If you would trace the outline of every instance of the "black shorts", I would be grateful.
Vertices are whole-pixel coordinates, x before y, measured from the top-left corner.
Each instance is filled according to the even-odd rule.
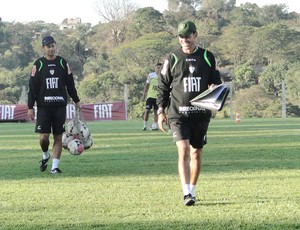
[[[147,98],[146,103],[146,109],[152,110],[150,109],[154,108],[154,110],[158,110],[158,105],[156,103],[156,99],[154,98]]]
[[[53,134],[61,134],[65,131],[64,124],[65,126],[66,114],[66,107],[39,107],[37,110],[37,116],[35,132],[40,133],[51,133],[51,128]]]
[[[176,142],[182,140],[189,140],[190,144],[193,148],[201,149],[207,142],[207,132],[210,119],[200,119],[196,120],[182,119],[173,119],[169,120],[171,128],[171,130],[173,134],[173,141]]]

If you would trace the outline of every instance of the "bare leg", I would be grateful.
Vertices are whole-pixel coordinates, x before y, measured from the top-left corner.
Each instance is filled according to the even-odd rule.
[[[53,144],[53,151],[52,168],[51,173],[61,173],[61,170],[58,169],[58,167],[62,151],[62,134],[53,134],[54,143]]]
[[[197,183],[201,168],[201,157],[202,149],[196,149],[191,146],[190,145],[188,140],[183,140],[176,142],[176,143],[178,151],[178,170],[182,186],[184,197],[184,204],[188,206],[193,205],[195,202],[195,197],[194,190]]]
[[[40,141],[40,146],[43,152],[49,151],[48,150],[50,142],[49,138],[50,134],[44,133],[40,133],[40,138],[39,143]]]
[[[178,151],[178,170],[181,183],[183,187],[189,184],[190,184],[190,148],[189,141],[187,140],[183,140],[176,142],[176,143]],[[183,192],[186,193],[186,191]]]
[[[56,135],[58,134],[54,134],[53,137],[54,141],[53,146],[53,158],[56,159],[60,159],[62,151],[62,134]]]
[[[144,118],[144,128],[143,129],[144,131],[147,130],[148,122],[150,111],[150,109],[146,109],[145,111]]]
[[[148,109],[145,110],[144,121],[146,121],[147,122],[149,118],[149,116],[150,110]]]
[[[49,138],[50,134],[44,133],[40,133],[40,137],[39,141],[40,145],[41,148],[43,153],[42,158],[43,159],[39,162],[40,164],[40,171],[43,172],[45,171],[47,167],[47,163],[50,157],[50,154],[48,150],[50,142]]]
[[[190,184],[192,185],[196,185],[198,180],[201,169],[201,163],[202,149],[196,149],[191,146],[190,147],[190,153],[191,159],[190,166],[191,170],[190,179]]]
[[[157,110],[154,110],[154,122],[157,123],[158,121],[158,119]]]

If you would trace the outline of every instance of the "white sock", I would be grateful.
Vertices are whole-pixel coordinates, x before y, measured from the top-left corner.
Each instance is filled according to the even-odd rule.
[[[59,162],[61,160],[57,159],[53,159],[52,162],[52,170],[56,168],[58,168]]]
[[[195,197],[195,189],[196,185],[190,185],[190,191],[192,196]]]
[[[48,150],[45,152],[43,152],[42,159],[48,159],[50,156],[50,152]]]
[[[189,194],[190,192],[190,185],[189,184],[186,184],[182,185],[182,187],[184,196]]]
[[[148,125],[148,121],[144,121],[144,127],[147,127]]]

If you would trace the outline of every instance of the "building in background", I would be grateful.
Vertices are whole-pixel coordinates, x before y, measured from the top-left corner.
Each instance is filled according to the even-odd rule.
[[[62,23],[60,25],[60,30],[71,29],[75,29],[77,25],[81,24],[81,18],[77,17],[73,17],[75,18],[68,18],[64,19]]]

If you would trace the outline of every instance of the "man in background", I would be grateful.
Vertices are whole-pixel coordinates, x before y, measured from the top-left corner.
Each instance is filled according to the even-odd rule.
[[[150,129],[154,130],[158,130],[158,126],[157,124],[158,118],[157,111],[158,107],[156,102],[157,96],[158,76],[160,72],[162,65],[162,63],[157,63],[156,66],[156,71],[149,74],[147,78],[143,93],[142,100],[144,101],[146,97],[146,105],[144,117],[144,122],[143,131],[146,131],[148,127],[148,122],[150,113],[152,108],[153,108],[154,112],[154,122],[151,126]]]

